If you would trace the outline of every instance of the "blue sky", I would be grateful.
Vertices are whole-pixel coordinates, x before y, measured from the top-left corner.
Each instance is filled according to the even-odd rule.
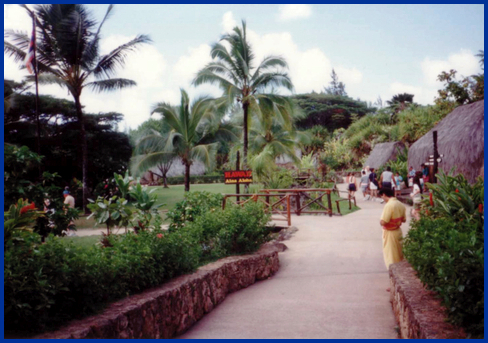
[[[210,61],[210,45],[243,19],[247,21],[250,39],[259,60],[269,54],[280,55],[287,58],[296,93],[319,91],[330,82],[330,72],[334,67],[350,96],[374,102],[379,95],[384,101],[401,92],[414,93],[416,101],[422,104],[432,103],[437,91],[441,86],[435,79],[442,70],[455,69],[465,76],[479,72],[478,58],[473,56],[484,47],[484,5],[224,5],[125,5],[118,5],[103,30],[102,50],[107,52],[138,34],[149,34],[155,42],[129,58],[126,70],[120,72],[119,76],[135,79],[139,87],[112,94],[93,94],[85,91],[82,98],[88,112],[118,111],[125,114],[127,127],[135,127],[148,118],[151,106],[158,101],[178,102],[180,86],[189,89],[191,95],[205,94],[220,95],[216,87],[202,86],[195,89],[189,86],[194,73]],[[30,23],[20,7],[13,5],[4,6],[4,27],[28,31]],[[20,80],[26,71],[18,71],[13,62],[6,59],[4,65],[5,77]],[[42,88],[41,92],[69,98],[66,91],[51,86]],[[89,5],[98,18],[102,18],[107,5]]]

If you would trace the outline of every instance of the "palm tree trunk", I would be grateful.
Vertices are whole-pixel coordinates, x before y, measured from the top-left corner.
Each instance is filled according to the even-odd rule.
[[[88,189],[87,186],[87,164],[88,160],[87,155],[87,143],[85,127],[84,118],[82,110],[82,107],[80,102],[79,95],[74,95],[78,121],[79,121],[80,125],[80,131],[82,151],[82,181],[83,187],[82,206],[85,213],[88,213],[87,204]]]
[[[248,167],[247,163],[248,161],[248,113],[249,103],[243,103],[244,122],[243,123],[243,162],[242,167],[245,171]],[[245,183],[244,188],[244,193],[247,194],[249,193],[249,185]]]
[[[184,179],[185,185],[185,192],[189,192],[190,188],[190,163],[185,161],[184,163],[185,165],[185,181]]]

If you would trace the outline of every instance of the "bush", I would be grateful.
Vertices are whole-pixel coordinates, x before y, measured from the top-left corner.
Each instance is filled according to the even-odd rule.
[[[78,249],[71,243],[67,245],[61,243],[60,239],[51,236],[47,244],[40,244],[39,235],[24,233],[24,244],[15,246],[9,245],[5,252],[4,284],[5,304],[5,327],[9,329],[25,329],[27,322],[31,330],[54,328],[69,320],[93,313],[106,303],[160,284],[164,281],[181,274],[191,272],[199,265],[200,247],[194,237],[188,232],[176,232],[172,234],[164,234],[159,230],[136,235],[132,233],[122,236],[110,236],[112,247],[102,248],[95,246],[87,250]]]
[[[200,192],[186,192],[184,200],[176,204],[173,210],[169,211],[166,218],[170,219],[169,230],[171,231],[184,227],[186,222],[194,221],[196,217],[213,209],[221,208],[223,199],[223,195],[219,193],[212,193],[204,191]]]
[[[291,188],[294,182],[294,179],[292,175],[292,171],[285,169],[281,168],[276,171],[261,177],[259,181],[263,183],[265,189],[287,189]]]
[[[432,199],[428,198],[423,201],[421,207],[421,220],[412,222],[412,227],[407,236],[404,243],[404,253],[406,258],[417,272],[420,279],[430,289],[436,291],[448,310],[450,320],[454,323],[465,327],[468,332],[476,336],[483,334],[484,326],[484,203],[484,186],[481,178],[476,184],[470,185],[462,175],[454,176],[448,176],[441,172],[438,176],[439,184],[427,184],[432,192]]]
[[[202,256],[202,260],[211,260],[230,255],[254,252],[266,241],[269,231],[266,226],[270,219],[270,215],[265,213],[263,204],[250,202],[243,207],[233,206],[229,206],[224,210],[211,210],[197,217],[195,221],[184,228],[184,231],[191,232],[193,236],[198,237],[201,246]]]
[[[451,321],[464,327],[473,334],[482,334],[484,327],[484,235],[477,230],[476,225],[466,222],[456,222],[449,218],[434,219],[430,218],[422,218],[413,224],[404,242],[404,253],[406,258],[417,272],[420,280],[432,290],[436,291],[448,310]]]

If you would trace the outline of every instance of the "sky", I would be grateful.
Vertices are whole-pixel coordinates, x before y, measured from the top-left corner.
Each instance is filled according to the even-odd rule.
[[[222,93],[216,86],[206,85],[192,87],[191,82],[197,71],[211,61],[210,50],[212,45],[243,20],[247,21],[248,36],[258,63],[266,56],[273,55],[284,57],[288,63],[295,94],[319,92],[329,85],[333,68],[344,85],[349,96],[373,103],[380,97],[385,101],[397,93],[414,93],[414,101],[424,105],[432,104],[442,84],[436,80],[440,72],[455,69],[459,75],[469,76],[480,72],[479,59],[475,55],[484,48],[484,5],[334,5],[330,4],[214,5],[140,5],[118,4],[102,29],[101,52],[105,54],[139,34],[148,34],[154,42],[128,57],[125,68],[119,70],[116,77],[128,78],[137,82],[137,86],[112,93],[95,93],[84,89],[81,99],[85,112],[94,113],[117,111],[124,114],[126,120],[120,129],[135,128],[151,116],[151,108],[160,101],[179,105],[180,87],[187,90],[192,98],[203,95],[218,96]],[[32,24],[24,9],[17,5],[4,5],[4,28],[30,32]],[[4,78],[19,81],[28,74],[5,55],[4,60]],[[68,99],[72,99],[66,90],[54,85],[40,85],[40,93]],[[107,5],[86,5],[100,21],[106,12]],[[290,94],[282,89],[281,94]]]

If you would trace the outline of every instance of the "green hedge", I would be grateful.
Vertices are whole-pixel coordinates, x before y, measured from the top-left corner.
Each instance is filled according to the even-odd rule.
[[[432,193],[432,198],[427,197],[423,201],[421,207],[421,219],[413,222],[404,243],[404,253],[406,258],[417,272],[420,279],[429,289],[436,291],[448,311],[450,321],[464,327],[468,333],[475,337],[483,336],[484,325],[484,182],[480,178],[475,185],[470,185],[462,175],[454,176],[448,176],[441,172],[438,176],[438,184],[428,185]]]
[[[218,209],[206,212],[194,222],[171,232],[156,231],[114,236],[110,238],[112,246],[104,248],[97,246],[83,249],[61,241],[61,239],[51,236],[46,244],[41,244],[39,235],[28,232],[20,232],[6,243],[4,263],[4,296],[5,330],[37,330],[53,329],[70,320],[94,313],[107,303],[158,285],[171,278],[192,271],[207,261],[233,254],[247,253],[256,250],[266,239],[268,232],[265,227],[269,218],[260,204],[250,204],[244,208],[230,207],[225,210]]]
[[[193,184],[214,183],[222,183],[225,181],[223,173],[222,175],[208,175],[194,176],[190,176],[190,183]],[[177,176],[175,177],[168,177],[167,180],[168,184],[171,185],[184,184],[184,176]],[[163,180],[159,179],[160,184],[163,184]]]

